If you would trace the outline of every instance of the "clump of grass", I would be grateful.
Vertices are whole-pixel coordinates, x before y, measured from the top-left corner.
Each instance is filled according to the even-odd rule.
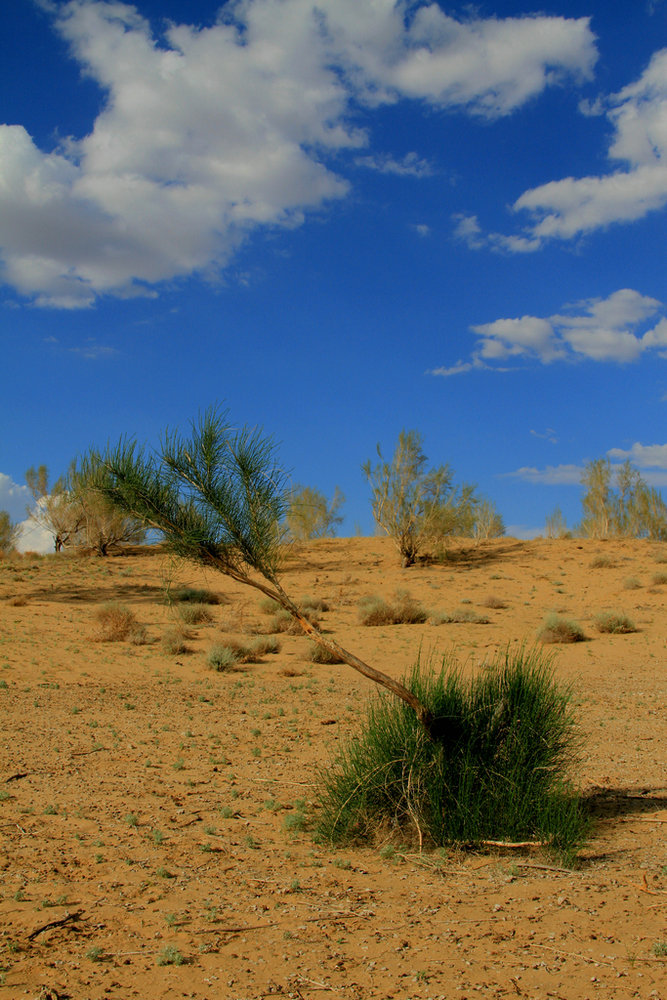
[[[507,607],[507,603],[501,598],[494,594],[488,594],[482,602],[483,606],[489,609],[504,609]]]
[[[570,690],[555,683],[550,660],[540,652],[521,649],[502,654],[484,671],[466,680],[456,662],[445,659],[440,670],[424,670],[418,662],[406,684],[441,723],[437,740],[428,738],[412,710],[399,700],[380,694],[371,704],[361,732],[347,742],[335,764],[319,772],[319,834],[335,842],[408,841],[442,846],[446,844],[478,845],[486,841],[531,841],[551,846],[564,853],[572,852],[583,837],[586,821],[580,798],[570,787],[570,770],[579,753],[580,739],[573,712]]]
[[[597,555],[591,562],[591,568],[613,568],[615,564],[614,560],[608,555]]]
[[[268,625],[268,629],[269,633],[282,633],[292,635],[301,635],[303,630],[299,624],[287,610],[280,608],[276,614],[272,617]],[[318,627],[319,623],[316,617],[310,609],[300,609],[303,617],[316,627]]]
[[[542,627],[538,633],[538,640],[545,644],[564,644],[580,642],[586,639],[585,633],[577,623],[571,620],[561,617],[554,613],[547,616]]]
[[[308,657],[311,662],[318,664],[338,664],[344,662],[338,655],[315,642],[309,643],[309,652]]]
[[[250,644],[246,645],[230,638],[223,643],[217,643],[212,647],[207,656],[207,663],[216,670],[221,671],[233,669],[236,665],[260,662],[262,655],[269,653],[277,653],[281,645],[275,640],[268,638],[261,638]]]
[[[622,613],[612,612],[601,612],[596,615],[594,619],[594,623],[597,630],[602,633],[615,634],[623,634],[632,633],[637,631],[636,627],[629,617]]]
[[[428,613],[421,604],[406,591],[397,591],[392,602],[388,602],[377,596],[370,596],[363,598],[359,603],[359,618],[362,625],[369,626],[378,626],[398,624],[413,624],[424,623],[428,617]]]
[[[94,616],[98,626],[96,636],[97,641],[104,642],[124,641],[133,637],[131,636],[144,628],[137,623],[134,613],[126,606],[118,602],[107,602],[97,609]]]
[[[651,579],[652,584],[658,586],[662,585],[667,584],[667,573],[663,572],[654,573]]]
[[[214,619],[206,604],[198,602],[179,604],[178,612],[179,616],[184,623],[188,625],[197,625],[211,622]]]
[[[211,605],[217,605],[221,603],[221,599],[219,595],[208,589],[183,586],[178,588],[169,594],[169,599],[176,603],[206,604]]]
[[[635,577],[627,577],[623,582],[624,589],[633,590],[642,588],[641,582]]]
[[[328,602],[321,598],[306,596],[299,601],[300,610],[305,611],[324,613],[329,611],[330,609]]]
[[[161,644],[163,651],[169,655],[180,655],[188,652],[186,637],[181,627],[176,626],[166,630],[161,639]]]
[[[185,959],[181,952],[174,946],[169,945],[162,950],[158,956],[156,961],[158,966],[164,966],[171,965],[180,966],[185,963]]]

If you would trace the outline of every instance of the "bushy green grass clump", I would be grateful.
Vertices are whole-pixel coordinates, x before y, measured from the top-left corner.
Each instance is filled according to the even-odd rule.
[[[586,823],[580,800],[569,784],[570,771],[580,745],[569,690],[555,683],[550,660],[542,654],[521,649],[501,655],[494,664],[467,680],[455,663],[445,660],[440,671],[426,670],[417,664],[407,684],[439,721],[439,739],[429,739],[412,711],[401,701],[382,695],[372,702],[362,732],[347,743],[334,765],[319,774],[320,803],[319,834],[332,842],[370,841],[394,835],[404,843],[406,838],[438,847],[446,844],[477,845],[485,841],[538,841],[568,854],[581,841]]]
[[[623,613],[617,612],[601,612],[596,615],[594,620],[596,629],[601,633],[616,634],[626,634],[636,632],[637,629],[634,623],[628,616]]]

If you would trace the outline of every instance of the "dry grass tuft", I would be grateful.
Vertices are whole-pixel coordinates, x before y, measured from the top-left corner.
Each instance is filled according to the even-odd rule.
[[[330,664],[328,665],[343,663],[344,661],[336,654],[315,642],[310,642],[309,657],[311,662],[319,664]]]
[[[591,568],[612,568],[616,565],[614,560],[610,556],[606,555],[599,555],[594,558],[591,562]]]
[[[538,633],[538,640],[545,644],[565,644],[583,641],[587,638],[579,625],[575,622],[561,617],[555,614],[550,614],[546,619],[541,629]]]
[[[599,632],[610,634],[622,634],[635,633],[637,629],[633,622],[625,614],[613,612],[601,612],[595,616],[594,621],[595,626]]]
[[[109,602],[100,606],[96,611],[94,616],[98,624],[98,628],[95,636],[96,641],[107,642],[124,641],[132,638],[133,634],[145,636],[145,629],[137,623],[134,613],[127,607],[117,602]]]
[[[359,618],[362,625],[369,626],[378,626],[400,624],[420,624],[426,622],[429,615],[422,605],[406,591],[397,591],[392,602],[388,602],[377,596],[370,596],[363,598],[359,603]]]
[[[489,594],[482,602],[482,606],[491,609],[504,609],[507,607],[507,603],[501,598],[493,594]]]
[[[169,655],[178,655],[186,653],[189,651],[186,641],[187,636],[181,627],[175,626],[166,631],[161,638],[161,644],[163,651]]]
[[[188,625],[195,625],[209,623],[214,619],[206,604],[202,603],[185,603],[179,605],[178,610],[179,616],[184,623]]]

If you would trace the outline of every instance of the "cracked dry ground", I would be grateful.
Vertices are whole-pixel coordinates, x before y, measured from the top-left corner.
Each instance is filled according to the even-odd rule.
[[[667,730],[665,715],[667,547],[651,543],[498,539],[474,549],[454,544],[447,562],[402,570],[387,539],[322,540],[290,555],[283,580],[289,593],[327,599],[322,625],[366,661],[400,677],[419,652],[454,653],[471,670],[511,642],[533,641],[546,612],[555,610],[581,623],[589,641],[555,648],[556,675],[574,684],[586,746],[578,777],[596,822],[575,871],[536,851],[430,852],[392,845],[336,850],[314,842],[303,822],[316,802],[316,774],[359,723],[371,686],[347,667],[313,665],[305,637],[282,635],[280,652],[221,674],[208,667],[205,654],[226,635],[245,639],[266,620],[253,593],[149,551],[114,558],[26,557],[0,563],[0,997],[244,1000],[270,996],[364,998],[600,998],[667,998]],[[358,600],[369,593],[389,596],[401,586],[434,611],[474,610],[489,622],[364,628],[357,621]],[[171,655],[160,640],[174,625],[176,610],[164,602],[165,587],[179,582],[215,590],[221,597],[210,622],[189,627],[188,652]],[[124,602],[146,629],[145,643],[96,641],[95,610],[110,599]],[[602,635],[593,628],[594,615],[606,608],[625,612],[639,629],[628,635]]]

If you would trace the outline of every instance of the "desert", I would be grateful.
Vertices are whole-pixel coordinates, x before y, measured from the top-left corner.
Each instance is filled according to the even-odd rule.
[[[207,658],[217,642],[260,636],[267,623],[258,594],[224,577],[175,560],[155,545],[104,558],[73,554],[13,556],[0,562],[0,701],[2,717],[0,772],[0,996],[82,1000],[179,998],[253,1000],[267,996],[370,998],[561,998],[667,998],[667,731],[665,704],[667,550],[659,543],[642,540],[561,539],[452,541],[443,559],[402,569],[390,538],[325,539],[291,547],[281,576],[287,593],[326,600],[321,626],[341,644],[394,678],[406,676],[418,655],[436,665],[445,654],[473,673],[503,648],[534,642],[548,612],[577,621],[585,641],[545,646],[559,680],[572,685],[584,744],[576,778],[591,816],[591,830],[572,867],[538,847],[434,848],[390,840],[335,848],[314,838],[318,775],[357,730],[375,686],[347,666],[312,663],[307,637],[285,633],[258,661],[216,671]],[[359,620],[359,601],[371,594],[389,597],[402,589],[437,613],[469,609],[469,620],[366,628]],[[185,623],[167,594],[180,587],[203,588],[218,596],[205,621]],[[120,641],[103,641],[98,610],[111,601],[131,611],[137,630]],[[594,624],[601,612],[624,613],[637,631],[605,635]],[[177,629],[184,639],[178,648],[164,639]]]

